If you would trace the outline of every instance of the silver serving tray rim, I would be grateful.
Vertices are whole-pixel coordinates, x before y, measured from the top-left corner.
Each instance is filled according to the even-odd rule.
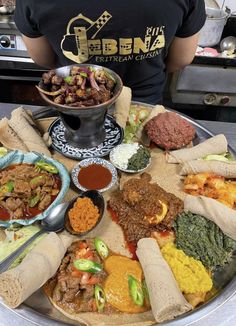
[[[221,290],[219,294],[214,297],[204,304],[200,306],[192,311],[178,317],[172,320],[162,323],[157,323],[152,325],[164,325],[183,326],[190,325],[202,319],[210,314],[220,307],[224,304],[234,296],[236,292],[236,276],[234,276],[230,282]],[[3,303],[0,303],[2,305],[7,309],[24,319],[37,325],[48,326],[54,326],[59,325],[63,326],[70,325],[84,325],[80,323],[72,320],[66,318],[65,322],[55,317],[43,314],[24,303],[20,305],[17,309],[12,309],[7,306]],[[172,111],[178,114],[195,126],[199,137],[199,132],[203,134],[199,138],[203,140],[215,135],[199,123],[193,119],[177,111],[167,108],[167,111]],[[152,108],[155,106],[153,105],[141,102],[133,101],[132,102],[133,105],[140,105]],[[38,118],[42,118],[49,113],[50,109],[46,109]],[[236,153],[229,144],[229,150],[236,158]],[[36,295],[42,290],[38,290],[34,295]],[[50,308],[52,307],[51,303],[48,301]],[[64,315],[63,318],[65,319]]]

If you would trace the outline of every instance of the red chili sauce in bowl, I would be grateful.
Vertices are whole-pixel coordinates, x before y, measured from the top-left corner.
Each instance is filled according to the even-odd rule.
[[[91,164],[86,167],[82,167],[79,172],[78,175],[78,181],[82,187],[92,190],[99,190],[105,188],[109,185],[112,180],[112,174],[109,169],[99,164]]]

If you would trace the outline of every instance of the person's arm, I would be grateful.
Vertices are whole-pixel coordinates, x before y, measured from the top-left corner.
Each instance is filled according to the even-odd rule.
[[[196,50],[198,41],[199,33],[197,33],[193,35],[192,36],[183,38],[177,37],[176,36],[170,46],[166,62],[167,72],[171,73],[184,68],[185,66],[189,65],[192,61],[194,57]]]
[[[33,61],[40,66],[51,69],[55,68],[55,57],[56,59],[55,53],[47,39],[43,36],[34,38],[30,38],[24,35],[22,35],[25,44],[28,52]]]

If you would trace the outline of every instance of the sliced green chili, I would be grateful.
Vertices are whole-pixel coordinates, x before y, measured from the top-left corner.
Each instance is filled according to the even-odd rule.
[[[50,164],[45,162],[46,161],[41,160],[35,163],[36,168],[38,168],[42,170],[44,170],[48,172],[53,174],[57,174],[59,171],[56,167]]]
[[[108,254],[109,254],[109,250],[106,244],[99,238],[95,238],[94,241],[95,248],[101,258],[103,259],[107,258]]]
[[[138,281],[131,275],[128,275],[128,283],[130,295],[133,301],[136,305],[143,306],[144,302],[144,295],[142,287]]]
[[[80,72],[79,75],[85,78],[89,77],[87,76],[89,75],[85,72]]]
[[[147,285],[145,280],[143,280],[142,284],[142,288],[144,296],[145,301],[147,305],[150,304],[150,299]]]
[[[64,77],[64,81],[69,84],[71,84],[73,80],[73,76],[66,76],[68,77]]]
[[[0,194],[3,194],[8,193],[13,191],[14,187],[14,183],[12,181],[8,181],[8,182],[0,187]]]
[[[40,196],[38,193],[37,195],[31,198],[30,197],[29,203],[29,207],[33,207],[37,205],[36,204],[39,202],[40,198]]]
[[[78,259],[74,261],[74,265],[78,270],[86,272],[95,273],[100,272],[102,269],[102,265],[100,264],[87,259]]]
[[[98,285],[95,285],[95,289],[94,290],[96,305],[99,312],[103,311],[105,304],[106,301],[105,296],[104,290]]]
[[[106,71],[104,71],[107,78],[111,80],[115,83],[116,83],[116,81],[114,77],[109,73]]]
[[[30,180],[30,185],[36,185],[40,182],[45,179],[45,177],[41,175],[40,176],[34,177],[34,178]]]

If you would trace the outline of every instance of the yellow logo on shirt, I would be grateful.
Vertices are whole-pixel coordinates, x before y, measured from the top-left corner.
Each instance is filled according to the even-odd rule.
[[[76,63],[83,63],[94,57],[98,63],[115,61],[118,62],[128,61],[133,59],[138,61],[158,55],[165,44],[164,26],[158,27],[147,27],[145,33],[144,38],[139,37],[110,39],[106,38],[99,38],[98,35],[101,30],[109,21],[113,17],[106,11],[95,21],[93,21],[81,14],[71,19],[68,24],[66,34],[65,34],[61,43],[61,48],[65,56]]]

